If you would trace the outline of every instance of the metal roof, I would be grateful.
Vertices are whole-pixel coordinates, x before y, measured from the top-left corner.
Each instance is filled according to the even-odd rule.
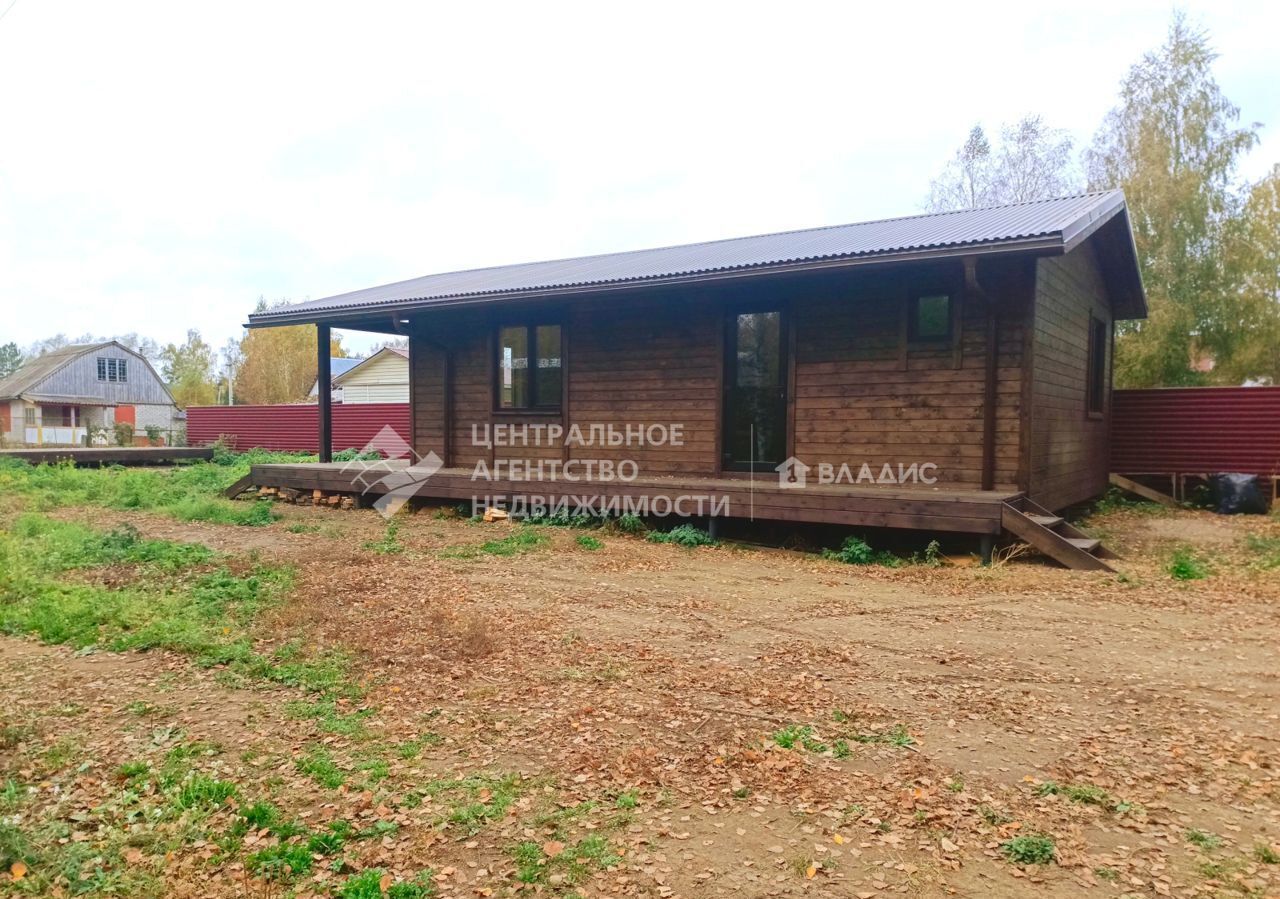
[[[845,262],[920,258],[1029,249],[1067,253],[1109,220],[1126,213],[1123,193],[1115,190],[987,208],[921,215],[659,248],[443,273],[360,290],[250,315],[250,326],[333,320],[375,312],[498,300],[542,293],[566,293],[633,285],[701,280],[727,273],[761,270],[782,270]],[[1128,244],[1136,277],[1136,258],[1129,235]]]
[[[84,354],[108,345],[109,341],[104,343],[69,345],[48,351],[28,360],[18,369],[0,380],[0,399],[13,399],[21,396],[37,386],[65,365]]]

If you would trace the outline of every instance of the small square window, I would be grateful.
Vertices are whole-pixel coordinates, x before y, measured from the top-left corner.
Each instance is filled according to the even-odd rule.
[[[946,294],[933,294],[914,297],[910,308],[909,339],[913,341],[944,341],[951,337],[951,297]]]

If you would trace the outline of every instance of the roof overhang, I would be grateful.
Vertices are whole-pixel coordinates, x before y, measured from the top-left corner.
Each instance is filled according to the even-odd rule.
[[[402,334],[413,315],[432,310],[541,301],[597,298],[665,287],[695,286],[796,274],[1012,254],[1051,255],[1069,253],[1091,239],[1097,244],[1116,318],[1145,318],[1146,303],[1124,197],[1120,190],[982,209],[681,246],[434,275],[376,287],[250,315],[247,328],[316,324]]]
[[[974,256],[1003,255],[1013,253],[1060,254],[1064,251],[1061,239],[1050,237],[950,248],[942,248],[742,267],[718,271],[655,277],[606,283],[541,287],[430,298],[408,296],[382,302],[324,309],[303,309],[251,314],[245,327],[260,328],[315,323],[346,324],[356,329],[359,319],[380,317],[390,320],[394,316],[439,309],[502,304],[532,300],[610,295],[665,286],[688,286],[780,275]],[[392,325],[386,333],[399,333]]]

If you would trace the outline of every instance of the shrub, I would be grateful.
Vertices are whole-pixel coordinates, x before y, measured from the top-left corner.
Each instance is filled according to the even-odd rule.
[[[610,522],[610,527],[615,530],[621,533],[631,535],[638,535],[647,531],[647,527],[644,522],[639,516],[632,514],[625,514]]]
[[[1009,861],[1019,865],[1048,864],[1056,859],[1056,847],[1051,837],[1040,834],[1029,834],[1013,838],[1000,844],[1001,851]]]
[[[822,553],[822,557],[827,560],[836,561],[852,565],[869,565],[873,564],[891,567],[898,567],[902,565],[902,560],[887,551],[875,551],[863,540],[855,536],[849,536],[838,550],[825,549]]]
[[[592,536],[583,534],[578,536],[576,541],[578,545],[585,549],[592,551],[601,549],[604,545],[602,541]]]
[[[134,430],[134,426],[127,422],[116,422],[113,429],[115,443],[119,446],[133,446]]]
[[[689,524],[682,524],[666,532],[655,531],[648,534],[647,538],[650,542],[676,545],[689,548],[704,546],[718,546],[720,542],[711,537],[708,532]]]
[[[146,425],[144,429],[146,433],[149,444],[156,447],[160,444],[162,432],[159,425]]]

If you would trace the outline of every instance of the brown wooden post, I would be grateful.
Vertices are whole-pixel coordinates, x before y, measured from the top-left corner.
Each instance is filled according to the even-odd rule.
[[[319,462],[324,463],[332,462],[332,394],[330,352],[330,326],[326,324],[317,324],[317,365],[318,369],[317,380],[318,402],[318,446]]]
[[[971,256],[964,259],[965,298],[974,297],[982,300],[985,307],[985,346],[982,465],[981,476],[981,490],[993,490],[995,485],[997,389],[998,363],[998,343],[999,326],[996,301],[978,282],[976,272],[976,260]]]

